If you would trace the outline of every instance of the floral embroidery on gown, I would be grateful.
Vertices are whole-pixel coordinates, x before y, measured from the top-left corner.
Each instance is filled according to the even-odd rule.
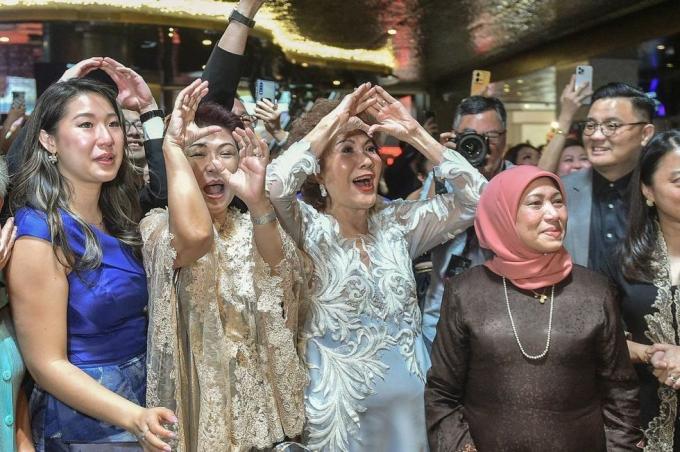
[[[178,439],[173,451],[245,451],[269,447],[287,437],[295,437],[301,433],[304,421],[303,392],[308,377],[296,350],[298,301],[303,287],[300,255],[290,238],[281,230],[284,256],[274,275],[258,253],[253,238],[252,223],[248,215],[230,209],[223,233],[214,232],[215,241],[212,250],[191,265],[176,271],[172,269],[175,253],[171,244],[167,210],[155,209],[139,224],[144,242],[143,253],[149,279],[149,312],[147,405],[164,406],[174,410],[179,419]]]
[[[359,240],[348,240],[341,235],[337,221],[296,198],[296,193],[309,175],[319,173],[318,164],[307,143],[300,140],[268,166],[267,186],[271,201],[284,228],[310,257],[313,264],[310,295],[301,313],[300,347],[310,376],[310,383],[305,392],[305,407],[307,418],[305,437],[308,447],[314,450],[345,451],[427,451],[423,396],[425,375],[430,363],[421,332],[421,315],[416,299],[415,282],[411,267],[412,259],[470,226],[485,179],[457,153],[444,151],[444,161],[437,169],[439,176],[448,179],[457,188],[456,193],[441,195],[426,201],[397,201],[375,205],[369,217],[369,233]],[[365,251],[367,262],[362,262],[360,249]]]

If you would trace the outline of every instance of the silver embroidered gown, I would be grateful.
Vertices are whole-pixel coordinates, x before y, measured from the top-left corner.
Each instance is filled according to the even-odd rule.
[[[268,167],[267,185],[271,201],[284,228],[314,262],[309,301],[301,309],[301,348],[311,381],[305,391],[306,428],[305,441],[310,449],[333,451],[403,451],[414,452],[427,450],[423,393],[425,376],[430,363],[421,332],[421,317],[416,298],[415,282],[411,267],[412,259],[471,225],[481,190],[486,180],[458,154],[448,150],[444,152],[444,161],[436,170],[442,178],[448,179],[457,189],[453,194],[440,195],[428,201],[397,201],[375,205],[369,216],[369,233],[359,240],[347,240],[340,234],[339,225],[334,218],[297,199],[296,194],[307,177],[319,171],[318,162],[305,141],[294,144]],[[368,264],[361,262],[359,246],[367,252]]]

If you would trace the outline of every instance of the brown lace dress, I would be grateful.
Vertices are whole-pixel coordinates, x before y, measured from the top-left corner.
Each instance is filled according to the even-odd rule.
[[[273,272],[259,255],[253,240],[252,225],[247,215],[232,210],[220,234],[216,229],[213,249],[190,266],[173,272],[174,252],[168,227],[167,211],[155,209],[141,223],[144,261],[149,282],[149,309],[147,406],[164,406],[174,410],[179,419],[178,439],[172,449],[180,451],[242,451],[266,448],[287,437],[295,437],[301,433],[304,420],[303,391],[308,378],[296,351],[296,337],[298,302],[303,287],[301,261],[292,241],[282,232],[285,259]]]

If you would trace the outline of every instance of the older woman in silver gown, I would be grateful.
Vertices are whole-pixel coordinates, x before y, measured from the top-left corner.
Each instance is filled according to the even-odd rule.
[[[312,450],[345,451],[403,451],[414,452],[427,450],[423,396],[425,375],[430,363],[421,332],[421,315],[417,302],[411,260],[472,224],[476,205],[485,179],[460,155],[444,148],[411,117],[403,106],[381,88],[363,85],[336,106],[317,104],[291,131],[291,137],[303,137],[269,166],[268,185],[271,201],[282,224],[313,262],[311,295],[302,320],[301,339],[310,379],[306,392],[306,442]],[[383,165],[372,137],[374,132],[387,133],[409,143],[438,165],[436,173],[457,187],[455,194],[440,195],[431,200],[382,202],[376,194]],[[364,112],[378,121],[370,128],[357,117]],[[305,200],[298,200],[296,194],[302,186]]]

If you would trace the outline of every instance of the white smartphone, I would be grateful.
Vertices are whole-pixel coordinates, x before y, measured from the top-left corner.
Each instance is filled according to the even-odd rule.
[[[586,84],[590,85],[591,89],[593,89],[592,85],[593,77],[593,70],[592,66],[586,65],[578,65],[575,70],[575,91]],[[583,100],[585,104],[590,104],[592,99],[589,97]]]
[[[478,95],[482,95],[490,83],[491,79],[491,72],[482,70],[473,70],[471,83],[470,94],[472,96]]]
[[[276,98],[276,92],[278,87],[276,82],[266,80],[258,79],[256,81],[256,85],[255,89],[256,93],[256,101],[259,101],[263,99],[267,99],[274,102]]]

